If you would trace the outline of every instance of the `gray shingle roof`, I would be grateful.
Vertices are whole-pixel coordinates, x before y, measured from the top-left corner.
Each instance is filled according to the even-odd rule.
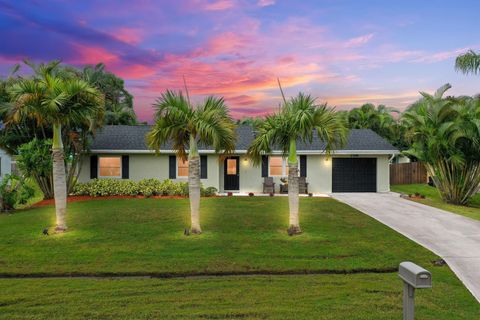
[[[116,126],[108,125],[97,132],[90,147],[91,150],[148,150],[145,140],[145,135],[152,127],[145,125],[132,126],[120,125]],[[398,150],[376,133],[368,129],[354,129],[350,131],[347,143],[344,147],[337,150],[360,150],[369,151],[373,150],[392,151]],[[238,126],[237,131],[238,137],[236,150],[246,150],[255,136],[251,126]],[[312,151],[316,150],[321,151],[325,149],[325,143],[319,139],[315,134],[314,139],[311,144],[307,144],[299,142],[297,146],[297,151]],[[163,145],[161,150],[172,150],[171,144]],[[202,150],[214,150],[211,148],[199,148]]]

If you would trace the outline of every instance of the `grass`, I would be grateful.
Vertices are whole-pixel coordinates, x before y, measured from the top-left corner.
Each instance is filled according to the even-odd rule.
[[[392,191],[406,194],[412,194],[419,193],[426,196],[426,199],[419,199],[411,200],[417,202],[441,209],[465,216],[473,219],[480,220],[480,194],[475,195],[471,200],[468,206],[464,206],[449,204],[443,202],[436,188],[430,186],[426,184],[412,184],[408,185],[392,185],[391,188]]]
[[[200,236],[183,237],[183,230],[188,224],[189,214],[188,199],[123,199],[69,203],[68,223],[72,230],[62,235],[42,236],[43,227],[54,225],[54,210],[52,206],[19,211],[11,215],[0,215],[0,274],[4,276],[133,275],[174,276],[168,279],[150,278],[97,279],[81,278],[0,279],[0,319],[178,319],[183,318],[206,319],[241,318],[250,319],[397,319],[401,317],[401,283],[394,271],[402,260],[411,260],[432,271],[435,288],[418,292],[418,317],[422,319],[472,319],[480,313],[479,305],[447,266],[435,267],[431,262],[439,257],[349,206],[331,199],[301,198],[301,220],[304,232],[301,236],[288,237],[285,230],[288,222],[287,198],[254,197],[202,198],[202,226],[205,232]],[[213,278],[212,274],[235,274]],[[202,274],[209,276],[181,277]],[[278,275],[282,273],[296,273],[291,275]]]

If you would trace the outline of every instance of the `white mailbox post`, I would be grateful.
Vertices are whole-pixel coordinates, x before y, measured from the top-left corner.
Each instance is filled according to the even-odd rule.
[[[415,289],[428,288],[432,288],[432,277],[430,272],[415,264],[411,262],[402,262],[399,266],[399,277],[403,280],[404,284],[403,295],[403,320],[414,320],[414,297]]]

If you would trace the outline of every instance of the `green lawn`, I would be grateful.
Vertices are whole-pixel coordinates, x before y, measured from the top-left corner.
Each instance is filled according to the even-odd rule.
[[[448,211],[468,217],[474,219],[480,220],[480,194],[478,194],[472,198],[468,206],[461,206],[449,204],[443,202],[436,188],[430,186],[426,184],[412,184],[408,185],[392,185],[391,188],[392,191],[406,194],[414,194],[417,192],[421,194],[426,196],[426,199],[412,200],[418,202]]]
[[[394,271],[402,260],[410,260],[432,270],[435,288],[418,292],[418,319],[473,319],[480,314],[480,306],[447,267],[434,267],[432,262],[437,256],[367,216],[333,199],[301,198],[301,220],[305,233],[295,237],[287,237],[288,208],[287,199],[278,197],[202,198],[202,219],[204,235],[186,238],[182,233],[189,220],[188,199],[122,199],[69,203],[69,232],[62,235],[42,236],[43,227],[54,225],[54,210],[52,206],[19,211],[12,215],[0,215],[0,272],[3,276],[24,275],[141,275],[166,276],[211,275],[198,277],[159,279],[142,278],[106,279],[0,279],[0,319],[173,319],[186,318],[209,319],[239,318],[252,319],[401,319],[401,283]],[[226,275],[213,278],[213,273]]]

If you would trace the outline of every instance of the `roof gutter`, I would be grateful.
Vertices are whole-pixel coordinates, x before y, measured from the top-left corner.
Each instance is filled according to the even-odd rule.
[[[335,151],[331,151],[331,155],[395,155],[401,153],[397,150],[339,150]],[[84,153],[107,154],[154,154],[157,152],[153,150],[119,150],[97,149],[93,149]],[[298,150],[296,154],[303,155],[323,155],[327,153],[322,150]],[[198,152],[202,154],[216,154],[215,150],[199,150]],[[174,150],[161,150],[159,154],[173,154],[177,152]],[[246,154],[248,150],[236,150],[232,153],[239,154]],[[273,151],[269,154],[279,155],[283,153],[280,151]]]

